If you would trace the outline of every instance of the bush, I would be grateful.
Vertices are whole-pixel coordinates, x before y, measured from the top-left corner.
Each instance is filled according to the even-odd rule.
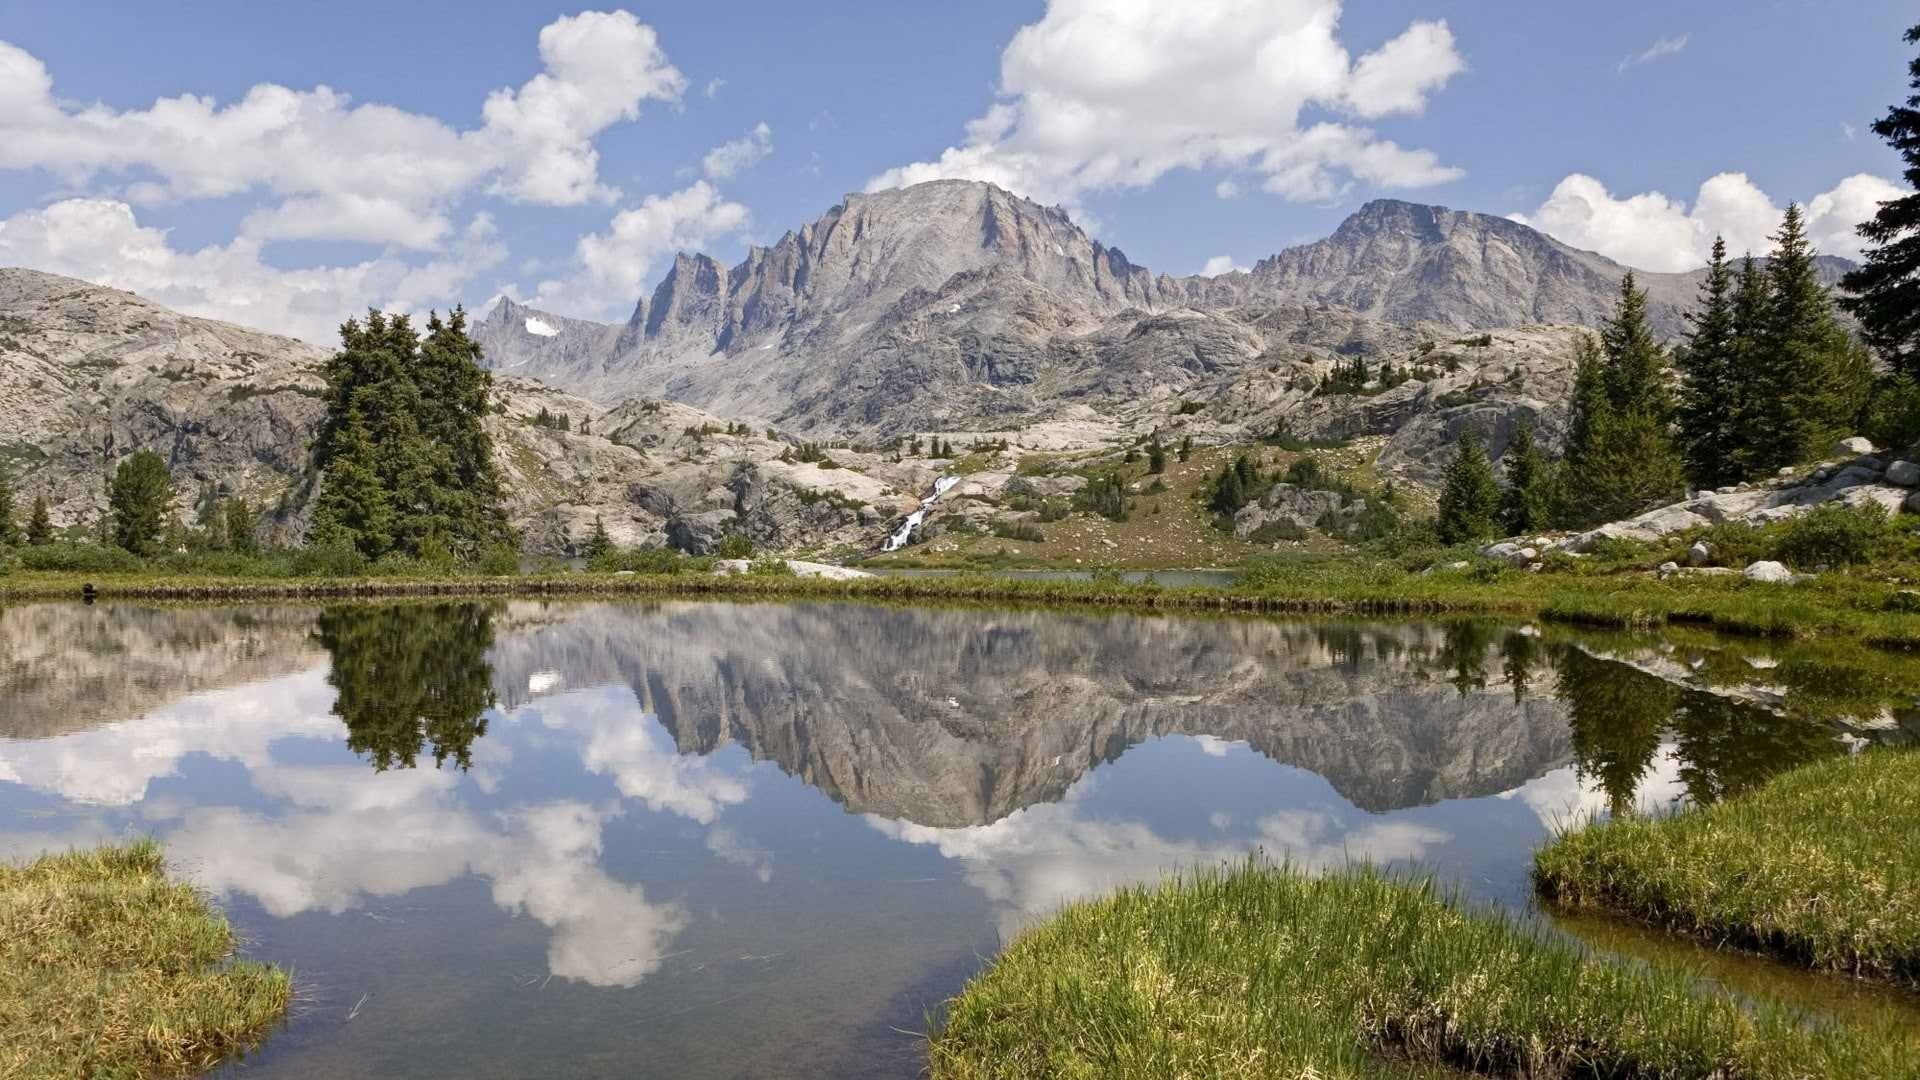
[[[771,555],[754,558],[747,566],[746,575],[758,577],[794,577],[795,572],[785,559]]]
[[[992,535],[999,538],[1035,543],[1045,542],[1044,532],[1031,523],[1022,522],[995,521],[991,528]]]
[[[1861,433],[1879,446],[1890,447],[1895,453],[1911,453],[1920,447],[1920,384],[1909,376],[1895,375],[1882,378],[1875,387],[1862,419]]]
[[[1882,507],[1870,504],[1854,508],[1829,502],[1791,520],[1782,527],[1775,548],[1775,555],[1782,561],[1804,568],[1820,565],[1856,565],[1872,561],[1891,549],[1902,532]]]
[[[512,576],[520,572],[520,552],[510,545],[496,545],[482,551],[474,564],[474,568],[477,573],[489,576]]]
[[[198,551],[165,556],[153,561],[152,568],[175,574],[240,578],[257,577],[287,577],[294,573],[292,560],[283,555],[246,554],[238,551]]]
[[[352,544],[343,542],[306,547],[296,552],[292,560],[293,572],[301,577],[353,577],[366,575],[369,566],[368,561]]]
[[[41,545],[31,545],[19,552],[21,564],[27,570],[46,572],[94,573],[133,573],[146,569],[145,561],[117,546],[57,542]]]
[[[724,559],[753,559],[755,549],[750,539],[740,534],[729,534],[722,539],[716,550],[717,557]]]
[[[711,560],[692,558],[670,548],[658,547],[642,549],[613,549],[593,558],[588,567],[595,572],[629,572],[652,575],[669,575],[710,567]]]
[[[1285,541],[1300,541],[1306,539],[1308,535],[1306,530],[1290,519],[1282,518],[1265,523],[1254,530],[1246,538],[1249,543],[1266,545]]]

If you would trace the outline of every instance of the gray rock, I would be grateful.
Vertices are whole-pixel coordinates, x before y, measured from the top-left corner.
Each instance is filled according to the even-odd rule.
[[[1743,575],[1747,580],[1766,583],[1783,583],[1792,581],[1795,576],[1787,567],[1776,561],[1759,561],[1751,564],[1743,571]]]
[[[1656,572],[1661,577],[1666,577],[1679,572],[1681,568],[1677,562],[1668,561],[1659,565]]]
[[[1904,460],[1896,460],[1887,466],[1886,479],[1890,484],[1911,488],[1920,486],[1920,464]]]
[[[1872,454],[1875,450],[1874,443],[1863,437],[1855,436],[1839,440],[1835,445],[1833,453],[1837,456],[1856,456]]]
[[[1907,496],[1903,503],[1903,508],[1906,512],[1920,514],[1920,491],[1917,491]]]
[[[1710,544],[1704,541],[1697,541],[1688,548],[1687,557],[1689,565],[1697,567],[1708,565],[1712,558],[1712,548]]]
[[[1514,554],[1521,550],[1520,545],[1510,542],[1499,542],[1482,547],[1479,553],[1482,557],[1491,559],[1506,560],[1512,558]]]

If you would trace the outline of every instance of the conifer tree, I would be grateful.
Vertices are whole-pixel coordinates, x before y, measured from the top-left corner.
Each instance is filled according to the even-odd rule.
[[[1771,374],[1763,353],[1764,338],[1770,317],[1771,301],[1770,285],[1766,275],[1750,253],[1744,257],[1736,279],[1731,304],[1733,377],[1741,387],[1737,408],[1732,417],[1734,453],[1739,477],[1745,478],[1774,467],[1779,454],[1769,435],[1779,422],[1779,394],[1767,382]]]
[[[1598,346],[1583,342],[1577,368],[1563,490],[1563,516],[1570,525],[1589,525],[1626,517],[1679,496],[1684,490],[1683,464],[1669,432],[1673,407],[1666,352],[1656,341],[1647,322],[1646,297],[1630,273],[1623,277],[1620,306],[1603,331]]]
[[[53,538],[53,527],[51,522],[49,508],[44,495],[38,495],[35,499],[26,529],[27,544],[36,546],[50,544]]]
[[[442,538],[459,557],[470,558],[487,548],[513,543],[490,439],[484,427],[492,387],[491,374],[481,366],[481,347],[467,334],[465,311],[457,306],[445,321],[431,314],[414,371],[421,398],[430,407],[420,422],[420,434],[446,453],[433,459],[442,472],[431,480],[443,513]],[[560,431],[569,430],[570,416],[560,416]]]
[[[357,410],[351,410],[344,424],[332,433],[325,477],[313,511],[312,540],[318,546],[349,545],[372,559],[387,553],[393,542],[393,514],[388,495],[382,484],[375,445]]]
[[[1164,473],[1166,466],[1166,451],[1156,437],[1148,448],[1148,474],[1159,474]]]
[[[255,513],[243,497],[235,497],[227,501],[222,508],[220,518],[226,537],[227,546],[234,552],[244,555],[258,554],[259,548],[256,532],[257,519]]]
[[[1501,499],[1501,493],[1478,433],[1467,427],[1459,434],[1454,458],[1446,472],[1445,486],[1440,497],[1436,527],[1440,539],[1446,544],[1457,544],[1484,539],[1495,535]]]
[[[1919,56],[1909,63],[1910,87],[1914,92],[1872,125],[1872,130],[1900,153],[1905,163],[1904,176],[1910,194],[1882,203],[1874,217],[1858,226],[1858,233],[1873,245],[1865,254],[1865,264],[1842,279],[1842,288],[1851,294],[1840,303],[1860,320],[1867,340],[1895,372],[1920,379],[1920,60]],[[1920,43],[1920,24],[1906,31],[1905,42]]]
[[[1675,357],[1683,378],[1677,419],[1678,441],[1690,478],[1700,487],[1714,488],[1740,480],[1742,473],[1738,423],[1742,385],[1737,366],[1733,275],[1727,263],[1724,239],[1716,236],[1707,270],[1700,288],[1700,307],[1687,315],[1692,325],[1685,345]]]
[[[146,556],[157,553],[168,525],[174,494],[167,465],[164,459],[151,450],[141,450],[119,462],[108,489],[113,542],[135,555]]]
[[[16,502],[10,480],[5,470],[0,469],[0,546],[15,546],[21,543],[22,535],[16,517]]]
[[[1507,483],[1501,499],[1499,518],[1506,535],[1518,535],[1547,527],[1550,519],[1551,476],[1549,466],[1541,452],[1530,425],[1522,425],[1516,430],[1505,451],[1502,461]]]
[[[1777,420],[1766,434],[1777,453],[1765,455],[1775,467],[1822,455],[1836,438],[1848,434],[1862,407],[1871,381],[1871,365],[1836,319],[1828,290],[1818,279],[1814,252],[1806,236],[1800,207],[1789,203],[1768,265],[1769,305],[1758,344],[1762,371],[1759,386],[1774,397]],[[1748,448],[1764,455],[1764,445]]]
[[[592,532],[586,546],[585,555],[590,559],[597,559],[609,553],[614,546],[606,529],[602,515],[596,515]]]

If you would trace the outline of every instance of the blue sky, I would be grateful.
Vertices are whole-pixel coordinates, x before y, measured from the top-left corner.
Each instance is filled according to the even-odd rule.
[[[1785,201],[1811,202],[1822,247],[1848,254],[1853,224],[1897,189],[1898,159],[1865,129],[1904,89],[1910,5],[1884,0],[1562,3],[1508,0],[1135,0],[634,4],[613,15],[542,3],[62,3],[0,5],[0,264],[26,264],[133,289],[180,308],[322,339],[344,314],[368,305],[422,308],[513,293],[570,314],[621,318],[682,246],[732,259],[867,187],[940,175],[980,176],[1070,208],[1101,237],[1151,268],[1182,274],[1239,265],[1328,232],[1365,199],[1384,195],[1519,216],[1565,239],[1656,270],[1689,266],[1717,231],[1739,248],[1759,246]]]

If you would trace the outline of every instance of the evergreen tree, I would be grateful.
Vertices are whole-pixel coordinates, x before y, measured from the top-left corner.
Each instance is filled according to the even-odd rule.
[[[1665,349],[1658,344],[1647,321],[1646,296],[1629,272],[1622,281],[1620,306],[1603,331],[1598,346],[1583,342],[1576,375],[1563,494],[1563,515],[1570,524],[1587,525],[1626,517],[1679,496],[1684,490],[1683,464],[1670,434],[1673,401]]]
[[[1835,439],[1851,433],[1871,383],[1871,364],[1836,319],[1828,289],[1818,280],[1815,254],[1805,234],[1803,218],[1797,205],[1788,205],[1767,269],[1770,301],[1759,344],[1764,375],[1759,381],[1766,392],[1776,395],[1777,424],[1771,426],[1768,445],[1778,448],[1773,465],[1797,462],[1824,454]]]
[[[1909,63],[1910,87],[1914,92],[1872,125],[1872,130],[1900,153],[1905,163],[1904,177],[1911,193],[1881,204],[1875,216],[1858,227],[1859,234],[1873,245],[1865,254],[1865,264],[1844,277],[1841,288],[1851,294],[1840,303],[1860,320],[1867,340],[1896,373],[1920,378],[1920,57]],[[1910,44],[1920,43],[1920,24],[1908,30],[1904,40]]]
[[[593,531],[590,535],[584,554],[590,559],[597,559],[611,552],[613,545],[609,535],[606,530],[603,518],[599,515],[595,515]]]
[[[420,422],[420,435],[446,453],[433,459],[440,472],[431,480],[438,503],[440,536],[458,557],[471,558],[488,548],[514,543],[503,503],[503,494],[484,422],[492,389],[491,374],[481,366],[481,348],[467,333],[465,311],[457,306],[445,321],[431,314],[414,371],[422,400],[431,406]],[[570,429],[571,418],[565,415],[559,417],[561,431]]]
[[[1762,351],[1771,308],[1770,283],[1751,253],[1744,257],[1734,288],[1732,303],[1731,351],[1734,368],[1733,377],[1742,388],[1732,420],[1735,464],[1741,479],[1777,467],[1778,449],[1772,445],[1769,433],[1780,421],[1778,410],[1779,395],[1765,381],[1771,374]]]
[[[1502,494],[1499,516],[1501,526],[1507,535],[1518,535],[1548,527],[1551,515],[1551,470],[1540,450],[1530,425],[1522,425],[1516,431],[1503,456],[1506,487]]]
[[[1446,471],[1445,485],[1440,498],[1437,531],[1442,543],[1457,544],[1488,538],[1496,533],[1501,493],[1478,433],[1467,427],[1459,435],[1454,459]]]
[[[1685,346],[1675,357],[1683,379],[1677,419],[1678,441],[1691,479],[1699,487],[1714,488],[1742,479],[1737,419],[1740,413],[1742,384],[1737,366],[1733,275],[1727,263],[1724,239],[1716,237],[1706,274],[1700,288],[1700,307],[1688,316],[1692,326]]]
[[[158,551],[170,517],[174,494],[166,461],[152,450],[141,450],[121,461],[114,472],[109,491],[109,505],[114,543],[135,555],[148,556]]]
[[[313,510],[312,541],[317,546],[350,546],[372,559],[385,554],[392,545],[393,512],[378,469],[376,448],[366,426],[354,409],[343,426],[333,433],[329,449],[331,457]]]
[[[53,538],[53,528],[50,517],[49,508],[44,495],[38,495],[34,502],[26,530],[27,543],[36,546],[50,544]]]
[[[22,535],[16,517],[15,495],[6,471],[0,468],[0,546],[15,546],[21,543]]]
[[[236,497],[226,501],[220,515],[220,523],[224,530],[227,545],[232,551],[244,555],[256,555],[260,549],[256,535],[257,516],[244,498]]]
[[[1180,462],[1184,463],[1189,460],[1193,449],[1193,443],[1191,435],[1184,435],[1180,443],[1178,450],[1178,458]]]
[[[1165,449],[1156,438],[1148,447],[1148,474],[1159,474],[1164,473],[1166,466],[1166,453]]]

